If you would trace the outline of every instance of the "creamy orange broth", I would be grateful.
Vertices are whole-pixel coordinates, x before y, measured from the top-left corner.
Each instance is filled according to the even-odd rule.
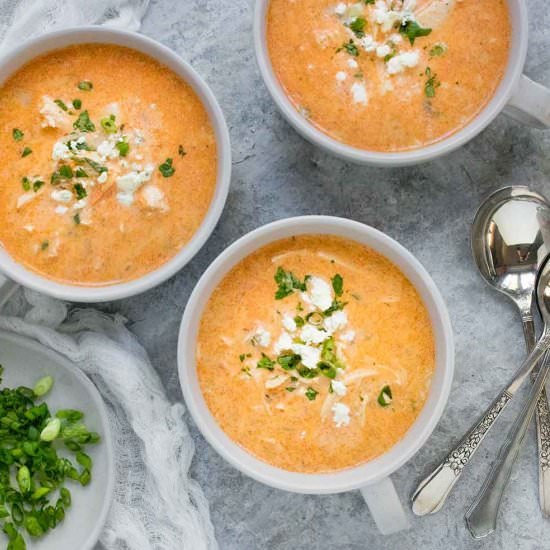
[[[216,183],[216,151],[215,136],[206,111],[191,87],[170,70],[142,53],[114,45],[85,44],[52,52],[25,65],[0,88],[0,148],[3,162],[0,168],[0,242],[12,257],[39,274],[58,281],[81,285],[106,285],[137,278],[153,270],[174,256],[191,238],[201,223],[210,205]],[[75,129],[73,124],[86,111],[96,131],[84,131],[86,119]],[[70,167],[73,177],[53,177],[64,166]],[[80,82],[91,82],[91,90],[79,89]],[[115,116],[104,128],[100,121]],[[22,158],[27,147],[33,152]],[[83,158],[95,161],[95,168]],[[127,143],[119,150],[120,139]],[[84,145],[92,150],[77,149]],[[12,133],[19,129],[24,135]],[[166,178],[160,170],[162,164]]]
[[[308,235],[287,239],[268,245],[246,258],[228,273],[211,296],[201,319],[196,356],[199,381],[207,405],[221,427],[232,439],[261,460],[290,471],[305,472],[326,472],[352,467],[370,460],[385,452],[404,436],[424,405],[434,370],[434,341],[429,316],[416,290],[396,266],[379,254],[355,242],[327,236]],[[348,320],[333,332],[338,366],[336,378],[332,379],[318,372],[313,378],[302,378],[296,369],[286,371],[276,362],[272,371],[258,366],[289,354],[283,331],[290,335],[293,347],[306,338],[304,329],[319,320],[317,312],[293,331],[289,319],[299,316],[303,319],[318,307],[307,303],[312,295],[323,308],[318,295],[332,305],[335,300],[344,304],[342,310],[325,316],[315,334],[324,333],[325,325],[345,316]],[[274,279],[277,267],[291,273],[302,283],[306,275],[314,276],[306,282],[306,294],[296,290],[283,299],[274,299],[278,286]],[[330,288],[331,280],[337,274],[343,278],[343,293],[340,297]],[[324,344],[307,344],[307,358],[313,348],[321,349]],[[391,400],[381,392],[388,386],[392,395]],[[325,281],[324,294],[319,293],[319,280]],[[308,373],[300,363],[297,368],[303,376]]]
[[[441,140],[466,126],[489,102],[502,78],[509,54],[511,29],[506,0],[378,0],[372,4],[323,0],[270,0],[267,22],[267,43],[273,69],[294,106],[319,129],[339,141],[363,149],[387,152],[415,149]],[[400,25],[413,25],[432,30],[427,36],[416,36],[412,45],[406,33],[400,33]]]

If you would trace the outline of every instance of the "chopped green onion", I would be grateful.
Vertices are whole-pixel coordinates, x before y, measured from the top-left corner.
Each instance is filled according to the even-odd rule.
[[[54,100],[54,102],[64,111],[68,111],[68,107],[67,106],[62,100],[58,99]]]
[[[50,442],[57,438],[60,432],[61,428],[61,420],[58,418],[51,418],[48,422],[42,431],[40,435],[40,441]]]
[[[73,189],[78,200],[80,200],[86,197],[87,196],[87,192],[86,190],[81,183],[78,182],[73,185]]]
[[[389,406],[392,402],[392,392],[390,386],[386,385],[382,389],[377,399],[378,402],[380,406],[385,407]]]
[[[307,314],[305,318],[305,321],[312,325],[317,326],[322,326],[324,322],[324,317],[322,313],[314,311]]]
[[[100,123],[105,132],[109,134],[112,134],[117,132],[117,128],[115,115],[112,114],[108,117],[104,117],[106,118],[101,119]]]
[[[38,397],[41,397],[47,394],[51,390],[54,381],[52,376],[47,375],[38,380],[35,385],[33,390],[35,395]]]
[[[116,143],[116,147],[118,150],[121,157],[124,157],[128,155],[130,148],[130,146],[128,142],[124,141],[120,141]]]
[[[308,387],[305,393],[306,398],[311,401],[315,400],[318,394],[318,391],[310,387]]]
[[[26,146],[23,150],[21,155],[23,158],[31,154],[32,153],[32,149],[30,147]]]
[[[14,140],[16,141],[20,141],[23,139],[24,135],[24,134],[20,129],[16,128],[15,127],[12,131],[12,135]]]
[[[22,493],[26,493],[30,491],[31,485],[31,478],[29,468],[26,466],[21,466],[18,471],[16,476],[18,485]]]
[[[80,110],[82,106],[82,101],[79,99],[73,99],[72,102],[73,107],[77,110]]]
[[[36,192],[45,184],[45,182],[41,180],[35,180],[33,183],[33,191]]]
[[[77,84],[78,89],[85,91],[90,91],[93,89],[93,85],[91,81],[82,81]]]
[[[261,358],[258,362],[257,364],[257,368],[266,369],[270,371],[274,370],[275,361],[271,360],[268,356],[263,353]]]

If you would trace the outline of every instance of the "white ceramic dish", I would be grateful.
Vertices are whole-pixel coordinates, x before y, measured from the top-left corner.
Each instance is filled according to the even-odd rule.
[[[171,50],[149,38],[139,34],[98,26],[90,26],[63,30],[50,33],[29,41],[4,56],[0,61],[0,85],[24,64],[32,59],[49,51],[75,44],[90,43],[106,43],[129,47],[144,53],[155,59],[172,70],[193,88],[207,110],[216,135],[218,158],[217,185],[210,207],[201,225],[190,241],[170,260],[154,271],[138,279],[126,283],[97,287],[90,287],[62,284],[47,279],[26,269],[15,261],[0,246],[0,268],[7,277],[25,286],[57,298],[80,302],[94,302],[115,300],[141,293],[163,282],[185,266],[204,244],[214,229],[223,210],[230,185],[231,165],[231,155],[229,135],[223,114],[211,90],[192,67]]]
[[[54,377],[54,386],[46,398],[50,410],[69,408],[79,409],[85,413],[84,421],[90,429],[99,433],[102,439],[98,444],[89,446],[86,451],[93,459],[92,482],[86,487],[68,481],[66,485],[72,493],[72,503],[67,512],[65,520],[55,529],[36,541],[25,535],[28,550],[54,550],[67,549],[90,550],[95,546],[105,522],[113,496],[114,482],[114,468],[112,442],[108,419],[104,403],[93,383],[69,361],[58,354],[27,338],[0,331],[0,364],[5,367],[2,387],[16,387],[22,385],[33,387],[38,379],[48,374]],[[4,535],[0,533],[0,544],[5,540]]]
[[[270,62],[266,40],[266,16],[270,0],[256,0],[254,20],[254,42],[257,61],[264,81],[277,106],[288,121],[303,137],[325,150],[342,158],[358,163],[390,167],[416,164],[430,160],[450,152],[472,139],[484,129],[503,110],[519,121],[537,128],[550,128],[550,90],[532,81],[522,74],[526,58],[528,42],[528,19],[525,0],[507,0],[512,23],[512,30],[510,54],[505,75],[493,98],[485,108],[471,123],[460,131],[435,144],[408,152],[386,153],[364,150],[349,146],[330,137],[316,128],[300,115],[287,97],[274,72]]]
[[[407,521],[389,477],[421,448],[437,424],[448,398],[454,370],[454,351],[452,330],[446,307],[440,294],[428,273],[411,254],[394,240],[373,228],[351,220],[325,216],[305,216],[281,220],[262,227],[242,237],[223,252],[208,268],[196,286],[188,302],[181,324],[178,347],[178,364],[180,380],[186,403],[197,425],[210,444],[228,461],[243,472],[257,480],[277,488],[302,493],[333,493],[361,489],[376,521],[382,532],[388,533],[406,527]],[[402,270],[419,292],[430,314],[436,345],[436,367],[432,385],[426,405],[404,438],[385,454],[359,467],[328,474],[299,474],[279,469],[257,459],[231,440],[221,429],[207,407],[201,392],[196,372],[195,356],[197,335],[202,312],[211,294],[230,269],[255,250],[271,242],[298,234],[331,234],[354,240],[374,249],[389,259]]]

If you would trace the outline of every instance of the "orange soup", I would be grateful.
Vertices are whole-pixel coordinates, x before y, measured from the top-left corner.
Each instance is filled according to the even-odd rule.
[[[196,356],[198,378],[207,405],[221,427],[232,439],[261,460],[289,471],[312,473],[333,471],[353,467],[383,454],[402,438],[415,420],[426,400],[435,366],[434,340],[428,312],[414,287],[398,268],[384,257],[356,242],[328,236],[306,235],[274,242],[250,255],[228,273],[211,296],[201,319]]]
[[[419,148],[441,140],[463,128],[487,105],[503,77],[509,53],[511,28],[506,0],[375,0],[344,2],[336,0],[270,0],[267,21],[267,43],[273,69],[290,100],[298,111],[320,130],[339,141],[361,149],[385,152],[397,152]]]
[[[116,45],[84,44],[52,52],[30,62],[13,75],[0,89],[0,146],[3,162],[0,168],[0,243],[14,259],[41,275],[60,282],[79,285],[107,285],[127,281],[144,275],[169,260],[189,241],[200,225],[209,207],[215,189],[217,168],[215,135],[206,110],[191,87],[170,70],[142,53]]]

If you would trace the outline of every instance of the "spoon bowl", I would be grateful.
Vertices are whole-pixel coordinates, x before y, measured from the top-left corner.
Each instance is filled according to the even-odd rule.
[[[472,253],[481,274],[487,283],[513,300],[522,311],[530,314],[538,269],[549,251],[545,238],[550,234],[550,207],[543,196],[522,186],[514,186],[501,189],[490,196],[477,211],[472,227],[471,240]]]

